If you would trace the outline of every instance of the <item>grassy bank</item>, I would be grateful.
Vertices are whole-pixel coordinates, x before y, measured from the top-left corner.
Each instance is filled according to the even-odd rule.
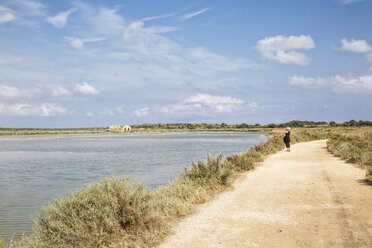
[[[38,248],[63,247],[151,247],[162,242],[169,233],[171,222],[193,212],[196,205],[208,201],[218,193],[228,188],[240,172],[251,170],[268,155],[284,149],[282,134],[274,134],[267,142],[255,146],[243,153],[230,156],[223,160],[222,155],[215,158],[208,156],[207,160],[194,162],[177,178],[168,184],[151,191],[144,185],[135,183],[129,178],[104,177],[97,184],[91,184],[79,190],[70,193],[64,198],[56,199],[54,203],[43,207],[41,213],[36,222],[35,234],[27,237],[23,237],[21,241],[11,244],[10,247]],[[327,138],[332,129],[297,129],[292,134],[292,143]]]
[[[328,150],[334,154],[347,162],[356,164],[359,167],[366,169],[366,177],[372,184],[372,128],[360,128],[358,129],[353,129],[345,130],[334,135],[328,140],[327,144]]]

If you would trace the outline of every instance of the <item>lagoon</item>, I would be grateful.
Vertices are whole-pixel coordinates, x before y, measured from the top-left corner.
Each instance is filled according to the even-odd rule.
[[[220,152],[226,156],[242,152],[257,144],[266,140],[265,133],[260,132],[250,133],[224,132],[177,132],[173,133],[145,133],[85,135],[21,136],[6,136],[0,137],[0,236],[8,239],[14,234],[16,238],[23,233],[29,234],[32,230],[33,224],[30,216],[37,217],[41,206],[51,202],[59,196],[65,196],[67,192],[80,188],[87,184],[97,182],[101,176],[129,176],[138,181],[142,181],[153,189],[172,180],[183,171],[184,167],[190,165],[192,160],[205,159],[207,152],[216,157]]]

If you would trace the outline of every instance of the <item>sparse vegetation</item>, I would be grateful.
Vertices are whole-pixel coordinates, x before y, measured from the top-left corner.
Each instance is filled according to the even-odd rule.
[[[357,129],[353,129],[346,131],[341,132],[332,136],[329,140],[327,144],[328,149],[334,154],[347,162],[356,164],[358,166],[366,169],[366,176],[370,183],[372,183],[372,128],[359,128]]]
[[[7,248],[7,245],[1,236],[0,238],[0,248]]]
[[[57,199],[54,203],[44,207],[36,223],[36,231],[33,235],[22,238],[19,242],[11,244],[11,247],[36,248],[58,247],[62,248],[77,247],[151,247],[161,242],[169,232],[169,228],[173,220],[192,213],[196,204],[203,203],[211,198],[217,193],[229,187],[238,173],[252,169],[267,155],[283,149],[282,135],[272,133],[273,137],[266,142],[253,147],[247,151],[237,155],[232,155],[223,160],[222,155],[215,158],[208,156],[206,161],[193,162],[179,177],[172,182],[153,191],[148,190],[143,184],[137,184],[128,178],[105,177],[101,179],[99,183],[89,185],[82,189],[69,193],[67,197]],[[324,138],[329,134],[330,129],[309,130],[305,129],[298,129],[293,132],[292,143]]]

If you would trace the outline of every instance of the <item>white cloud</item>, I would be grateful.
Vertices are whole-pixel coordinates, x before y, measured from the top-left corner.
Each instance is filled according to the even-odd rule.
[[[155,82],[158,84],[182,84],[197,76],[211,76],[221,72],[234,72],[241,69],[253,69],[252,65],[248,60],[231,55],[227,56],[222,54],[218,54],[203,48],[184,47],[178,42],[170,38],[165,34],[179,30],[177,27],[162,25],[150,25],[151,22],[137,21],[126,24],[124,18],[120,16],[118,10],[100,9],[88,4],[76,3],[75,1],[74,7],[79,10],[79,14],[82,13],[83,23],[88,25],[88,31],[93,37],[102,35],[107,30],[107,37],[110,41],[109,45],[115,45],[111,47],[96,46],[95,53],[103,55],[90,63],[84,65],[86,69],[91,68],[91,75],[95,75],[101,80],[107,82],[121,82],[131,83],[137,87],[142,84]],[[75,38],[65,37],[74,49],[81,50],[88,46],[82,38],[78,37]],[[115,42],[118,36],[121,36],[121,42]],[[112,25],[117,27],[110,31]],[[107,14],[98,15],[103,12]],[[111,48],[111,52],[106,50]],[[166,15],[157,17],[165,17]],[[88,54],[82,52],[83,55]]]
[[[95,95],[99,94],[99,91],[94,88],[94,87],[90,85],[86,82],[81,83],[83,84],[76,84],[75,86],[75,90],[83,94],[90,95]]]
[[[0,98],[5,99],[14,99],[27,98],[31,98],[33,97],[33,93],[32,90],[22,90],[14,86],[2,85],[0,85]]]
[[[13,22],[20,25],[31,27],[38,27],[40,23],[40,16],[46,16],[46,10],[45,6],[41,2],[30,0],[9,0],[7,1],[1,1],[5,6],[0,5],[0,24],[2,23]]]
[[[206,94],[201,94],[199,93],[198,95],[192,96],[188,98],[183,102],[188,103],[203,103],[211,106],[221,104],[240,104],[244,102],[240,99],[234,98],[223,96],[213,96]]]
[[[365,1],[363,0],[338,0],[338,1],[341,5],[345,5],[352,4],[358,2]]]
[[[168,26],[159,26],[153,25],[155,26],[152,26],[148,28],[146,28],[146,31],[154,34],[158,34],[167,33],[179,30],[179,29],[174,27]]]
[[[87,38],[83,39],[68,37],[64,37],[65,39],[70,41],[70,46],[77,50],[83,50],[84,48],[84,43],[87,42],[97,42],[106,40],[106,38],[105,37]]]
[[[317,88],[325,86],[329,84],[329,78],[315,77],[317,78],[309,77],[304,77],[295,75],[290,78],[290,84],[293,85],[297,85],[309,88]]]
[[[15,5],[22,10],[23,13],[27,15],[32,15],[41,16],[45,15],[45,6],[41,2],[30,0],[12,0],[11,3]]]
[[[165,35],[180,29],[178,27],[154,25],[150,22],[137,22],[127,23],[117,10],[100,8],[94,6],[89,9],[85,10],[76,5],[74,0],[73,6],[78,12],[77,18],[81,18],[75,31],[82,31],[81,36],[74,33],[75,37],[65,37],[65,46],[71,50],[76,49],[76,53],[70,51],[64,52],[66,61],[73,61],[73,63],[63,63],[66,69],[64,74],[55,66],[47,66],[51,71],[46,72],[45,66],[31,68],[27,67],[17,70],[13,68],[0,68],[1,75],[3,70],[9,76],[17,79],[29,77],[25,72],[34,74],[32,79],[41,84],[49,82],[56,86],[61,82],[66,82],[66,75],[77,78],[79,74],[86,73],[87,78],[83,79],[89,82],[107,82],[111,88],[113,81],[122,83],[114,87],[123,89],[124,85],[139,87],[143,85],[158,84],[160,88],[165,85],[202,84],[199,82],[214,82],[219,74],[252,68],[246,59],[242,59],[233,55],[218,54],[213,51],[198,47],[186,47]],[[112,23],[115,27],[107,35],[107,46],[101,46],[89,42],[100,41],[106,39],[101,37],[106,29],[110,29]],[[48,88],[46,94],[57,96],[65,94],[60,90]],[[111,54],[119,52],[126,55],[121,58],[112,58]],[[74,86],[67,88],[72,94],[74,90],[80,91]],[[26,66],[35,60],[24,59],[28,62]],[[43,78],[35,73],[44,73]],[[91,56],[84,56],[76,57],[76,54]],[[5,78],[4,82],[13,82]],[[46,16],[38,19],[45,20]],[[206,78],[198,80],[201,76]],[[80,84],[84,81],[77,80]],[[59,79],[53,77],[58,75]]]
[[[287,37],[280,35],[279,36],[269,37],[259,40],[256,47],[260,52],[264,58],[275,61],[285,64],[296,64],[304,66],[308,65],[310,63],[310,59],[306,55],[302,53],[296,52],[296,50],[306,50],[314,48],[315,44],[311,36],[299,35],[301,36],[291,36]]]
[[[95,115],[91,112],[87,112],[86,115],[88,117],[93,117]]]
[[[7,58],[0,58],[0,65],[4,65],[9,64],[18,63],[24,60],[22,59],[24,58],[18,57],[11,57]]]
[[[117,9],[100,8],[97,13],[95,25],[97,29],[105,34],[106,33],[110,34],[111,33],[121,32],[122,31],[125,24],[125,20],[119,15],[116,12],[119,10]]]
[[[184,102],[185,105],[190,104],[195,106],[195,103],[198,107],[204,105],[209,107],[213,109],[217,112],[230,112],[235,108],[242,104],[243,102],[242,100],[235,98],[228,97],[224,96],[213,96],[206,94],[197,94],[197,95],[187,98]]]
[[[66,109],[58,105],[52,103],[32,104],[24,103],[8,104],[0,103],[0,115],[7,116],[42,116],[46,117],[49,116],[53,116],[66,113]]]
[[[0,13],[0,24],[2,24],[8,22],[9,22],[15,19],[14,15],[11,13],[7,12],[5,13]]]
[[[135,110],[133,112],[134,115],[139,117],[143,117],[149,114],[149,108],[147,107],[143,107],[143,108]]]
[[[366,75],[360,76],[350,75],[346,76],[338,75],[331,77],[303,77],[295,75],[290,78],[290,83],[293,85],[297,85],[302,86],[307,88],[311,88],[330,87],[334,92],[341,93],[368,94],[372,94],[372,75]]]
[[[155,40],[149,39],[155,44],[147,44],[145,38],[143,47],[140,42],[134,42],[135,38],[128,43],[128,51],[120,53],[112,53],[108,56],[116,62],[110,66],[106,65],[99,67],[103,76],[100,80],[104,81],[129,82],[135,82],[137,87],[141,84],[147,82],[156,82],[156,84],[181,84],[193,81],[197,84],[201,77],[208,77],[208,81],[212,83],[218,80],[209,78],[220,72],[227,73],[241,70],[252,69],[253,65],[245,59],[225,56],[214,53],[203,48],[183,48],[177,44],[173,45],[172,41],[158,35],[165,40],[163,44],[156,43]]]
[[[214,96],[207,94],[201,94],[199,93],[173,105],[168,105],[164,106],[160,109],[162,113],[171,114],[179,114],[183,115],[185,114],[206,115],[228,113],[238,110],[249,110],[253,111],[260,107],[256,102],[247,103],[240,99],[226,96]]]
[[[149,21],[162,18],[166,18],[171,17],[175,15],[175,13],[171,13],[169,14],[162,15],[147,17],[142,19],[142,21]]]
[[[359,40],[351,39],[350,43],[346,38],[345,38],[340,41],[340,42],[342,45],[341,50],[359,53],[363,53],[367,59],[367,60],[372,62],[372,46],[367,43],[367,41],[363,40]]]
[[[209,10],[209,8],[204,8],[204,9],[194,12],[184,15],[179,18],[182,20],[186,20],[201,14]]]
[[[50,17],[46,18],[46,20],[56,27],[59,28],[64,27],[66,25],[67,21],[69,15],[75,11],[75,9],[70,9],[67,11],[58,13],[58,14],[52,17]]]
[[[9,99],[18,98],[22,96],[23,94],[17,87],[4,85],[0,85],[0,96],[1,98],[5,98]]]
[[[71,93],[66,89],[59,85],[53,89],[52,92],[52,96],[62,96],[71,95]]]
[[[371,52],[372,50],[372,46],[371,46],[364,40],[359,40],[351,39],[350,43],[346,38],[345,38],[340,41],[342,45],[341,50],[354,52],[358,53],[362,53]]]
[[[201,47],[191,48],[185,51],[185,57],[188,63],[191,63],[187,66],[193,70],[193,71],[197,71],[202,70],[199,72],[206,71],[236,71],[242,69],[248,69],[252,68],[252,65],[241,59],[233,59],[213,53]]]
[[[6,23],[14,20],[15,18],[13,11],[0,5],[0,24]]]
[[[70,45],[75,49],[79,50],[83,50],[84,48],[83,41],[80,39],[73,39],[72,41],[71,39]]]
[[[176,28],[167,26],[153,26],[149,28],[144,28],[144,23],[140,21],[136,21],[129,24],[125,29],[123,36],[124,47],[125,49],[144,54],[163,54],[174,53],[180,50],[180,46],[176,43],[167,38],[166,38],[158,34],[171,32],[177,30]]]
[[[113,9],[102,7],[96,7],[90,4],[82,2],[74,2],[74,7],[82,12],[81,16],[84,22],[91,26],[92,30],[90,31],[98,35],[119,35],[123,30],[126,23],[124,18],[117,13],[119,9],[117,8]]]

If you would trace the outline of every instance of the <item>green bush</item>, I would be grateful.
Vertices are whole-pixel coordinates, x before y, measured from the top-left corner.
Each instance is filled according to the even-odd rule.
[[[238,172],[247,171],[254,168],[255,164],[258,161],[253,157],[249,156],[245,153],[246,154],[233,155],[229,156],[226,158],[228,162],[229,162],[235,166],[235,168]]]
[[[182,176],[194,182],[202,187],[209,188],[217,187],[222,185],[226,185],[233,168],[232,164],[227,161],[222,161],[223,157],[221,153],[217,158],[212,158],[208,153],[206,162],[201,160],[196,163],[195,164],[194,160],[189,168],[185,168],[185,172]]]
[[[128,246],[139,244],[151,243],[153,234],[161,230],[162,222],[162,218],[153,213],[155,205],[153,201],[151,192],[142,184],[137,185],[130,179],[125,177],[120,179],[113,177],[106,177],[101,179],[99,183],[89,185],[84,188],[74,192],[69,193],[67,197],[57,199],[54,203],[42,208],[42,211],[36,224],[38,232],[30,239],[23,239],[23,247],[35,247],[29,244],[36,241],[39,247],[102,247],[119,242],[124,243]]]
[[[6,243],[5,242],[1,236],[0,239],[0,248],[7,248],[8,247]]]

